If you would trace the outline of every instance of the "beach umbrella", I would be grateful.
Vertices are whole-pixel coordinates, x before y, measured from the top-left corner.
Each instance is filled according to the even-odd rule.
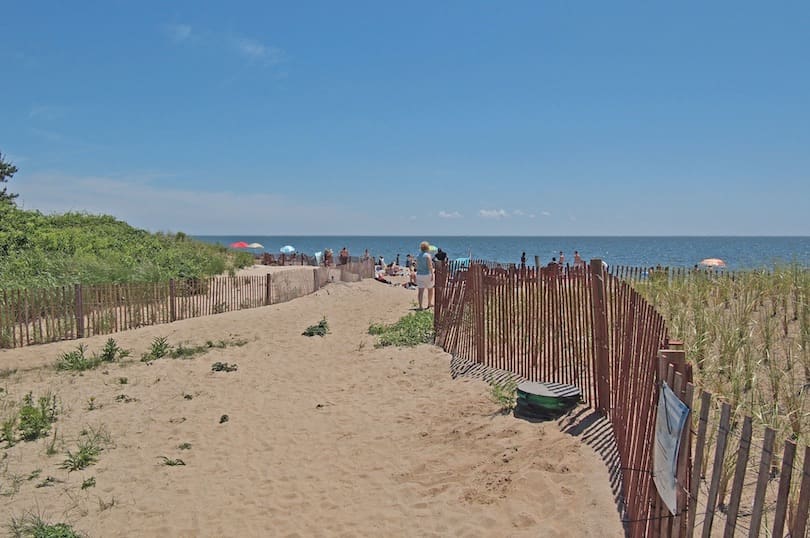
[[[264,248],[261,244],[255,242],[248,245],[247,244],[247,248],[255,249],[259,249]]]
[[[295,253],[295,248],[290,245],[286,245],[280,248],[280,252],[284,254],[290,254]]]
[[[250,248],[248,244],[249,243],[247,243],[243,241],[239,241],[237,242],[231,243],[230,246],[232,248]]]
[[[708,258],[702,260],[699,264],[708,267],[725,267],[726,263],[722,259],[716,258]]]
[[[429,245],[428,251],[432,254],[436,253],[438,251],[438,247],[434,245]]]

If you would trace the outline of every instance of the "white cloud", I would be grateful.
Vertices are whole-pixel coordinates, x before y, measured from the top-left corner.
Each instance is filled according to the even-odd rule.
[[[479,216],[483,218],[498,219],[498,220],[504,218],[508,217],[510,215],[503,209],[480,209],[479,212]]]
[[[47,105],[33,105],[29,112],[29,119],[55,120],[61,118],[67,111],[67,107]]]
[[[514,216],[524,216],[525,214],[522,210],[518,209],[514,209],[512,213]]]
[[[192,28],[190,25],[182,24],[172,24],[164,26],[165,32],[170,38],[176,42],[182,42],[188,39],[192,36]]]
[[[252,60],[261,61],[269,65],[276,65],[282,63],[285,59],[285,55],[283,50],[279,48],[265,45],[256,40],[245,38],[236,38],[233,42],[240,53]]]
[[[280,234],[289,233],[316,234],[341,217],[330,204],[315,202],[303,202],[273,193],[219,191],[210,192],[172,187],[175,177],[164,174],[147,174],[122,177],[74,176],[58,173],[36,173],[21,178],[15,191],[20,193],[19,203],[27,209],[37,209],[46,213],[72,211],[85,211],[95,214],[110,214],[134,226],[154,231],[183,231],[194,234],[227,234],[251,232]]]
[[[438,215],[440,218],[447,219],[457,219],[462,218],[462,215],[457,211],[448,212],[443,210],[439,211]]]
[[[547,217],[551,216],[551,212],[547,211],[543,210],[545,211],[541,211],[541,215]]]

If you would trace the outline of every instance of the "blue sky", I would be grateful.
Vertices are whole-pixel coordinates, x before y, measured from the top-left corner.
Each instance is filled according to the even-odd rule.
[[[21,169],[10,185],[24,207],[46,211],[84,210],[112,214],[142,228],[202,234],[665,235],[810,235],[810,3],[686,2],[254,2],[107,2],[6,2],[3,7],[0,151]]]

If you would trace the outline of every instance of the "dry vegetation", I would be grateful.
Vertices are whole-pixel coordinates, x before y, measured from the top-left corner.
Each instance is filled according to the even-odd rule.
[[[734,429],[739,428],[744,416],[753,416],[755,442],[760,441],[765,427],[776,429],[778,439],[790,439],[803,446],[810,444],[810,404],[808,397],[810,386],[810,270],[794,264],[766,270],[725,274],[697,272],[673,278],[662,272],[633,284],[665,317],[671,336],[684,342],[688,358],[694,365],[694,378],[696,387],[714,393],[715,415],[722,400],[732,405]],[[735,455],[733,448],[727,455],[725,484],[733,472],[731,465]],[[799,484],[794,480],[794,495]],[[782,462],[774,460],[774,469]],[[793,467],[802,467],[799,460]]]

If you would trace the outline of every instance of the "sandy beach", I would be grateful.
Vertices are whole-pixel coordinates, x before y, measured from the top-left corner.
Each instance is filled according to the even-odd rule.
[[[450,377],[450,356],[431,344],[410,348],[375,348],[375,337],[366,334],[370,323],[392,323],[410,311],[416,301],[416,292],[367,280],[356,283],[335,282],[311,295],[282,304],[159,325],[111,335],[133,355],[123,362],[80,373],[58,372],[52,366],[61,353],[75,349],[80,340],[0,351],[0,420],[30,391],[35,399],[49,391],[57,397],[59,414],[47,438],[17,443],[0,454],[0,526],[30,510],[49,522],[66,522],[91,537],[138,536],[209,537],[234,536],[624,536],[604,463],[581,439],[562,432],[556,422],[536,424],[500,414],[483,380]],[[74,451],[83,430],[108,433],[110,439],[95,465],[73,472],[60,468],[68,450]],[[224,341],[228,346],[186,359],[163,358],[147,364],[139,360],[155,337],[166,337],[172,346]],[[323,337],[304,337],[300,332],[326,317],[331,332]],[[106,335],[80,341],[91,351],[101,351]],[[211,371],[215,361],[238,365],[236,372]],[[185,465],[165,466],[167,460],[182,460]]]

